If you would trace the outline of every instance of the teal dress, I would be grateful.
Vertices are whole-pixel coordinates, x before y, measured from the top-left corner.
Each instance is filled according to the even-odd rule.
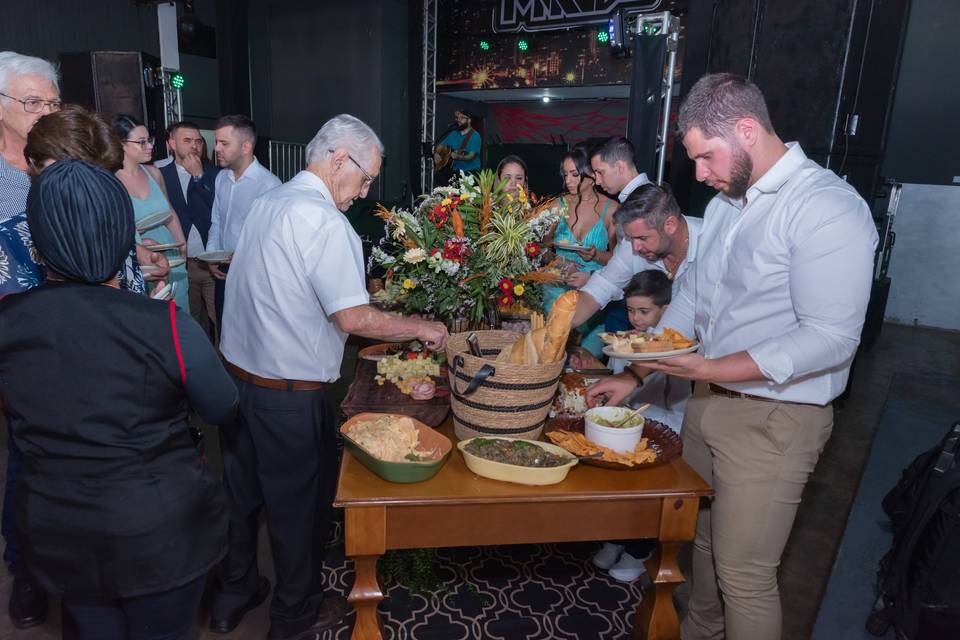
[[[150,188],[148,195],[144,200],[131,195],[134,212],[135,221],[139,221],[147,216],[170,209],[173,214],[171,207],[159,185],[145,168],[141,167],[147,177]],[[186,263],[171,269],[166,279],[166,283],[176,283],[175,300],[176,305],[185,311],[189,311],[188,281]],[[142,238],[152,239],[161,244],[170,243],[176,241],[165,224],[137,234],[136,241],[140,242]],[[182,257],[179,251],[164,252],[169,260]]]
[[[554,235],[554,241],[583,245],[587,247],[596,247],[597,252],[606,251],[609,246],[609,239],[604,220],[612,201],[607,200],[596,223],[581,240],[576,237],[567,222],[568,207],[566,198],[561,198],[561,217]],[[603,344],[598,335],[604,328],[602,312],[598,312],[577,329],[583,335],[581,345],[597,357],[602,353]],[[578,270],[591,273],[599,270],[604,266],[596,261],[585,262],[577,251],[557,249],[556,254],[564,259],[578,264]],[[559,296],[570,289],[569,286],[544,286],[544,308],[547,314]]]

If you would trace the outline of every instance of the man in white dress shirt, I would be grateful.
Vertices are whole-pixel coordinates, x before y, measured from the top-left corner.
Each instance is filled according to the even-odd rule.
[[[613,301],[622,299],[622,290],[635,274],[648,269],[664,271],[674,282],[673,291],[686,275],[696,255],[702,219],[682,215],[674,198],[667,188],[647,182],[636,188],[614,214],[614,221],[618,226],[621,236],[608,263],[600,270],[593,273],[587,282],[581,286],[581,292],[573,322],[576,327]]]
[[[877,234],[867,206],[851,186],[807,158],[797,143],[784,144],[774,132],[763,96],[755,85],[735,74],[715,74],[699,79],[681,105],[678,126],[683,145],[696,164],[696,178],[720,191],[707,207],[694,270],[679,288],[660,323],[698,337],[702,351],[650,364],[651,369],[698,381],[683,422],[684,459],[714,486],[715,499],[698,517],[689,612],[682,625],[683,639],[772,640],[782,637],[777,570],[806,482],[834,425],[831,401],[843,391],[860,336],[869,297]],[[610,379],[588,392],[590,399],[607,392],[615,402],[633,388],[629,381]]]
[[[590,161],[596,183],[607,193],[611,195],[616,194],[619,201],[623,203],[635,189],[642,185],[650,182],[646,174],[638,172],[635,162],[635,152],[632,143],[624,137],[612,137],[592,149]]]
[[[356,198],[365,196],[380,170],[383,146],[374,132],[354,116],[338,115],[325,124],[306,148],[307,169],[256,200],[241,230],[227,284],[221,351],[240,392],[240,422],[221,430],[225,488],[231,503],[229,551],[220,568],[220,587],[213,604],[211,631],[228,632],[269,593],[269,582],[260,576],[257,564],[257,518],[265,506],[277,581],[270,610],[271,625],[268,640],[315,638],[349,611],[344,598],[324,595],[322,558],[329,531],[338,463],[336,447],[337,408],[324,397],[324,386],[339,378],[345,340],[350,333],[388,341],[419,339],[433,350],[442,349],[447,329],[438,323],[385,314],[368,305],[361,241],[344,214]]]
[[[264,193],[280,185],[281,181],[257,160],[254,154],[257,138],[256,127],[253,121],[245,115],[228,115],[220,118],[215,127],[215,152],[218,164],[224,169],[217,177],[216,190],[211,216],[211,224],[206,247],[207,251],[235,251],[241,230],[254,201]],[[217,328],[221,327],[224,305],[225,283],[230,259],[222,263],[208,263],[208,269],[215,281],[215,301]]]

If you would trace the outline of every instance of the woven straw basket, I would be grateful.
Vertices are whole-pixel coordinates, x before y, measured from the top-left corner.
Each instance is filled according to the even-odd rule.
[[[540,435],[555,395],[564,364],[563,360],[549,364],[527,365],[496,362],[495,358],[503,348],[508,348],[518,339],[519,334],[507,331],[475,331],[484,359],[470,354],[467,342],[468,333],[453,334],[446,342],[446,352],[451,390],[451,400],[456,435],[460,440],[477,436],[502,436],[536,440]]]

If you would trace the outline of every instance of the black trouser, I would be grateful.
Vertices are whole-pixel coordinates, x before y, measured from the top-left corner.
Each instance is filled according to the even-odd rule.
[[[323,597],[323,552],[330,528],[338,462],[335,437],[336,417],[323,391],[279,391],[256,386],[233,377],[240,394],[239,418],[236,423],[222,428],[220,437],[224,466],[224,487],[230,500],[229,551],[221,565],[221,591],[214,604],[214,616],[222,615],[239,607],[256,591],[259,574],[257,563],[257,523],[260,510],[265,507],[277,580],[270,609],[271,625],[270,638],[281,638],[295,635],[313,624]]]
[[[76,621],[78,640],[189,640],[192,636],[191,632],[206,581],[206,574],[184,585],[168,591],[131,598],[123,598],[107,602],[78,602],[66,600],[64,604]]]

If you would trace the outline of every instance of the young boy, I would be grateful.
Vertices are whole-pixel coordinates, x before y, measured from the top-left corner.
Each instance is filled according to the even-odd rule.
[[[651,405],[644,413],[646,417],[664,424],[679,433],[681,429],[684,411],[692,389],[689,381],[667,376],[661,372],[654,372],[645,377],[642,385],[623,403],[634,408],[646,403]],[[634,330],[647,331],[656,327],[671,300],[672,282],[661,270],[647,270],[634,275],[623,290],[629,322]],[[632,582],[640,577],[645,570],[643,560],[653,551],[653,546],[648,540],[607,542],[593,558],[594,565],[609,572],[612,578],[622,582]],[[622,359],[611,358],[608,365],[615,374],[623,371],[628,362]]]

